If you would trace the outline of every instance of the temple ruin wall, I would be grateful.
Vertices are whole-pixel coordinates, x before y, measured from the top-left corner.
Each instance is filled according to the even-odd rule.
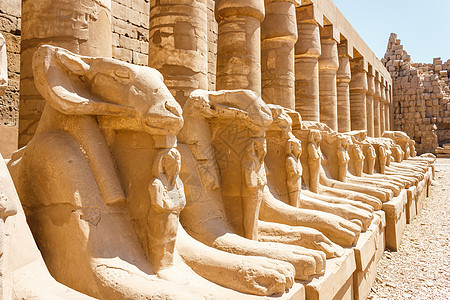
[[[390,37],[385,57],[383,60],[393,79],[394,129],[406,132],[410,137],[416,141],[416,148],[419,153],[429,152],[434,153],[436,148],[446,143],[450,143],[450,81],[449,77],[450,67],[450,60],[444,62],[439,58],[435,58],[433,62],[428,64],[420,63],[413,63],[410,56],[404,49],[396,34],[392,34]]]

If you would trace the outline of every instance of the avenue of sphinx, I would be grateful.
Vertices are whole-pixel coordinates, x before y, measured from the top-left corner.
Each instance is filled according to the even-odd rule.
[[[207,74],[206,1],[151,1],[149,66],[138,66],[111,58],[110,9],[108,1],[86,0],[89,4],[60,0],[54,11],[49,9],[51,0],[23,2],[23,38],[28,48],[22,51],[22,77],[32,83],[22,87],[21,94],[42,103],[43,110],[27,144],[13,154],[10,160],[0,159],[0,299],[366,299],[375,278],[376,267],[386,247],[397,251],[405,225],[420,211],[434,175],[434,156],[416,154],[414,143],[404,132],[392,131],[389,114],[389,81],[377,64],[347,51],[352,41],[341,38],[346,31],[337,24],[324,24],[323,18],[327,11],[319,11],[314,3],[300,4],[293,0],[215,0],[215,13],[218,24],[217,91],[208,91]],[[5,44],[0,38],[0,83],[7,83]],[[69,10],[83,18],[63,20],[57,10]],[[180,30],[179,23],[191,30]]]

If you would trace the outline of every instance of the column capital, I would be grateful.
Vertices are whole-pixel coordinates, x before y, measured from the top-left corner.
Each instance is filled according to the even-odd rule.
[[[380,82],[381,99],[380,101],[383,103],[386,103],[387,99],[386,94],[385,84],[386,82],[384,78],[382,76]]]
[[[295,0],[264,0],[265,4],[265,18],[261,25],[261,41],[276,39],[279,39],[295,43],[298,38],[295,10]]]
[[[375,88],[374,99],[377,100],[381,100],[381,81],[380,83],[381,78],[380,73],[377,71],[375,71],[375,77],[374,75],[375,84]]]
[[[217,20],[232,16],[238,16],[240,15],[253,17],[257,19],[262,22],[264,20],[265,14],[264,0],[215,0],[215,16]]]
[[[338,43],[340,42],[340,33],[336,28],[336,27],[331,24],[332,25],[326,25],[320,28],[320,33],[321,39],[325,39],[333,40]]]
[[[375,72],[372,65],[369,64],[367,73],[368,77],[375,77]]]
[[[318,24],[323,27],[323,15],[320,11],[315,5],[311,4],[308,5],[303,5],[301,6],[296,8],[297,21],[300,23],[309,23],[313,22]]]
[[[368,70],[368,62],[362,57],[358,57],[360,58],[355,58],[350,61],[351,73],[350,89],[353,93],[354,92],[366,93],[368,89],[367,72]]]
[[[368,80],[368,88],[367,95],[372,96],[375,94],[375,79],[373,67],[370,64],[367,72]]]
[[[341,58],[341,56],[345,56],[351,58],[352,60],[353,56],[353,44],[347,40],[341,40],[338,45],[338,54]]]
[[[368,61],[363,57],[358,57],[354,58],[350,61],[351,67],[352,72],[365,72],[367,75],[368,69]]]

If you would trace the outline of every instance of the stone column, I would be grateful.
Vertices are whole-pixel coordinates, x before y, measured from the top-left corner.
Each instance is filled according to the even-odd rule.
[[[373,97],[373,105],[374,109],[373,113],[374,117],[374,137],[378,137],[381,135],[380,126],[380,104],[381,94],[379,76],[380,76],[378,72],[376,72],[375,75],[375,93]]]
[[[339,68],[337,72],[337,94],[338,126],[338,132],[346,132],[351,131],[350,110],[350,88],[349,86],[351,78],[350,58],[352,58],[353,54],[353,47],[349,45],[348,41],[343,41],[338,45],[339,63]]]
[[[266,15],[261,28],[261,56],[262,98],[266,103],[275,104],[291,109],[295,109],[295,84],[294,61],[294,46],[297,40],[297,30],[295,4],[295,0],[265,0],[265,11]]]
[[[391,99],[389,91],[389,86],[387,83],[385,89],[386,97],[385,116],[385,130],[391,130],[391,124],[390,126],[391,120],[390,116],[391,108]]]
[[[207,30],[207,5],[206,0],[182,0],[166,1],[150,0],[149,46],[148,65],[160,71],[164,77],[165,83],[177,101],[183,106],[192,91],[198,89],[208,89],[208,61],[207,57],[208,53]]]
[[[339,63],[337,44],[339,40],[339,35],[333,27],[332,25],[327,25],[322,28],[321,32],[321,46],[322,50],[319,59],[319,93],[320,121],[336,131],[338,130],[337,103],[337,84],[336,80]]]
[[[112,57],[111,12],[109,0],[86,0],[82,1],[62,0],[55,1],[49,0],[29,0],[22,2],[21,61],[20,96],[19,127],[19,148],[27,144],[34,134],[44,108],[45,102],[35,87],[32,69],[32,57],[38,47],[44,44],[49,44],[65,48],[75,53],[90,56]]]
[[[247,89],[255,92],[261,96],[261,67],[260,63],[261,59],[261,23],[264,19],[265,14],[264,5],[264,0],[216,0],[215,5],[215,9],[216,19],[218,23],[217,75],[216,80],[216,90],[223,90]]]
[[[366,100],[367,122],[367,135],[370,137],[374,137],[374,105],[373,101],[375,92],[375,80],[374,71],[372,66],[369,66],[368,73],[368,90],[366,94]]]
[[[319,24],[323,21],[323,17],[314,6],[312,5],[301,6],[296,9],[298,36],[298,40],[295,46],[295,110],[301,114],[303,120],[308,121],[320,121],[319,100],[319,64],[318,59],[321,53],[321,48]]]
[[[382,136],[385,130],[385,115],[386,97],[385,86],[385,82],[384,78],[381,77],[380,84],[381,99],[380,100],[380,135]]]
[[[351,126],[352,130],[366,130],[367,128],[366,96],[368,90],[367,75],[368,67],[367,63],[363,57],[351,59],[351,71],[350,92],[350,106]]]

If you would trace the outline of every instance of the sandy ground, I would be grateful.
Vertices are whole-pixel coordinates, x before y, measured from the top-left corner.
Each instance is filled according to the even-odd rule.
[[[425,200],[423,211],[407,226],[403,236],[403,241],[398,252],[385,251],[384,255],[378,266],[377,277],[368,299],[429,299],[450,300],[450,158],[437,159],[435,180],[432,185],[431,196]]]

